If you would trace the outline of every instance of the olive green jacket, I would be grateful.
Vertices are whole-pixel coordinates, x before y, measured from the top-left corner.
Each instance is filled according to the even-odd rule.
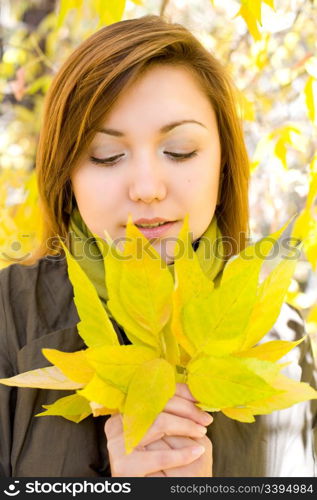
[[[106,417],[89,417],[77,424],[57,416],[33,417],[43,410],[42,405],[52,403],[59,398],[73,392],[24,388],[10,388],[0,384],[0,475],[7,477],[86,477],[111,476],[104,427]],[[58,257],[45,257],[30,267],[14,264],[0,271],[0,378],[9,377],[25,371],[47,366],[48,362],[41,353],[41,348],[46,347],[72,352],[86,347],[78,334],[76,326],[79,319],[73,300],[73,289],[68,277],[65,259]],[[213,474],[217,477],[317,476],[314,446],[314,430],[317,412],[316,400],[295,405],[289,409],[258,417],[253,424],[242,423],[229,419],[220,413],[214,413],[214,421],[207,430],[213,444]],[[293,349],[284,360],[295,361],[283,372],[292,378],[308,382],[316,387],[316,376],[309,341]],[[287,304],[283,304],[280,317],[264,340],[278,339],[293,340],[300,338],[304,333],[304,325],[299,313]],[[122,329],[113,322],[121,344],[128,341]]]

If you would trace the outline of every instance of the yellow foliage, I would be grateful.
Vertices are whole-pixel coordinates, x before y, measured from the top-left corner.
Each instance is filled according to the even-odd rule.
[[[212,278],[208,277],[190,242],[187,213],[177,243],[185,250],[174,261],[174,279],[153,248],[148,253],[149,243],[140,230],[128,218],[124,251],[116,256],[131,257],[127,260],[117,260],[112,256],[114,252],[105,252],[106,242],[99,239],[99,245],[107,262],[106,285],[111,303],[110,311],[118,323],[132,328],[125,330],[133,345],[120,345],[94,287],[71,254],[65,248],[70,278],[73,285],[75,301],[81,321],[78,331],[88,345],[87,349],[73,353],[66,353],[51,349],[43,349],[43,353],[55,366],[33,371],[0,381],[7,385],[77,389],[77,397],[55,401],[42,415],[60,415],[78,422],[88,414],[96,415],[118,412],[122,412],[126,449],[128,453],[138,444],[175,391],[176,380],[187,383],[199,406],[207,411],[222,411],[229,417],[245,422],[253,421],[254,415],[268,413],[317,396],[317,392],[308,385],[289,381],[279,373],[285,365],[276,362],[300,342],[274,341],[255,346],[273,325],[277,318],[290,283],[297,259],[291,250],[260,284],[259,279],[261,267],[289,223],[271,235],[246,248],[226,263],[219,286],[215,287]],[[112,244],[108,235],[108,251]]]
[[[38,196],[35,171],[33,171],[29,176],[25,184],[26,196],[25,200],[19,204],[11,206],[6,205],[8,196],[7,191],[9,185],[12,185],[11,181],[0,184],[2,188],[0,191],[0,268],[11,264],[15,262],[20,262],[31,256],[32,253],[42,240],[42,223],[41,214],[38,201]],[[9,181],[12,175],[13,185],[16,189],[21,182],[14,181],[14,174],[11,172],[0,176],[0,180],[7,178]]]
[[[307,114],[309,118],[313,123],[313,124],[317,124],[317,81],[314,77],[310,76],[309,76],[304,90],[305,98],[306,102]]]
[[[310,165],[309,178],[309,190],[305,206],[295,222],[292,233],[292,237],[297,238],[303,241],[303,248],[308,260],[311,264],[313,269],[317,271],[317,207],[315,202],[317,194],[317,155],[315,155]]]

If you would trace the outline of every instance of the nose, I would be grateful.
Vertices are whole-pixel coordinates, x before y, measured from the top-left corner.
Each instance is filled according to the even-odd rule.
[[[164,171],[157,158],[147,156],[147,157],[136,161],[135,165],[131,165],[131,176],[129,182],[129,196],[132,201],[142,201],[149,204],[155,200],[161,200],[165,198],[167,193],[166,174]]]

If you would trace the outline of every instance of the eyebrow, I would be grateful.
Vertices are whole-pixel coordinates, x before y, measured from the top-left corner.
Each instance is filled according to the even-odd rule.
[[[159,131],[161,134],[165,134],[172,130],[173,129],[181,125],[191,123],[197,124],[207,129],[205,125],[200,122],[196,120],[180,120],[182,121],[178,121],[170,123],[160,128]],[[102,129],[97,129],[97,133],[98,132],[118,137],[124,137],[125,134],[122,132],[114,129],[108,128],[100,128]]]

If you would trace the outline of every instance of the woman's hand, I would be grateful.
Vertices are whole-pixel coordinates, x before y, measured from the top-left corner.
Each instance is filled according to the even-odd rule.
[[[138,446],[128,455],[125,452],[122,420],[122,416],[118,414],[112,416],[106,421],[105,428],[112,476],[123,477],[158,475],[166,475],[168,470],[173,475],[202,476],[210,475],[212,458],[210,441],[206,436],[206,426],[212,422],[212,417],[195,406],[193,398],[186,384],[177,384],[177,389],[174,397],[169,400],[163,412],[160,413]],[[193,467],[186,467],[196,462]]]
[[[146,446],[147,450],[165,450],[169,448],[176,449],[189,446],[192,446],[196,444],[204,446],[205,452],[197,459],[188,465],[162,470],[157,473],[148,474],[148,477],[212,477],[212,444],[209,438],[205,435],[203,438],[192,440],[194,439],[183,437],[176,437],[173,436],[169,437],[165,437],[158,441]]]

